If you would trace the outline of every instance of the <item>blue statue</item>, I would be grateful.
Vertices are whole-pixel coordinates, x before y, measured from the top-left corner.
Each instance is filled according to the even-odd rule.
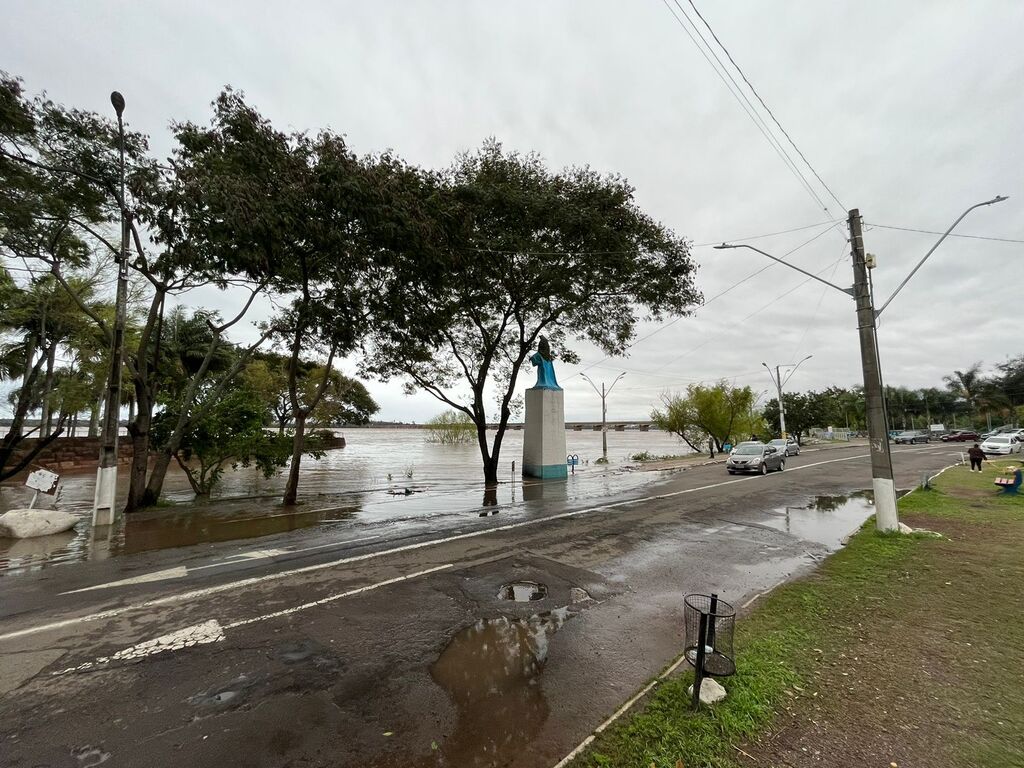
[[[537,367],[538,378],[534,388],[542,389],[562,390],[556,379],[553,364],[553,360],[548,339],[544,336],[540,336],[538,351],[530,357],[530,362]]]

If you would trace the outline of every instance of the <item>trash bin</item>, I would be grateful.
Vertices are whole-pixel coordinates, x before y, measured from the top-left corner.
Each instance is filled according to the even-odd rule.
[[[695,671],[693,705],[695,710],[699,704],[699,694],[702,681],[705,676],[723,677],[733,675],[736,669],[733,650],[735,619],[734,607],[713,593],[709,595],[701,594],[691,594],[684,597],[685,657]]]

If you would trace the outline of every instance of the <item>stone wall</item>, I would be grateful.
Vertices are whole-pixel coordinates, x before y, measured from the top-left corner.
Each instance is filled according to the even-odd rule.
[[[93,469],[97,467],[100,448],[100,439],[87,437],[62,437],[56,439],[35,458],[27,471],[41,466],[56,472]],[[130,440],[123,436],[118,442],[119,464],[124,465],[130,463],[132,455]],[[36,439],[29,439],[24,441],[14,454],[13,461],[17,461],[29,451],[36,443]]]

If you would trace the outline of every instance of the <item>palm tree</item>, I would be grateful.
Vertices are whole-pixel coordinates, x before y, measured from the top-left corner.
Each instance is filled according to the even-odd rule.
[[[982,363],[978,361],[965,370],[954,370],[953,374],[942,378],[948,389],[966,402],[972,414],[976,414],[979,403],[979,398],[984,385],[984,380],[981,374]]]

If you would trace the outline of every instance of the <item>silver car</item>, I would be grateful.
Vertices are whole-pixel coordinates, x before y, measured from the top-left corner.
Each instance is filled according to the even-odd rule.
[[[770,471],[782,471],[785,467],[785,452],[779,450],[774,446],[758,443],[742,443],[733,450],[726,463],[726,468],[729,474],[744,473],[758,473],[765,475]]]
[[[793,438],[785,439],[780,438],[769,441],[768,445],[775,447],[779,451],[784,453],[786,457],[799,455],[800,451],[799,445]]]

